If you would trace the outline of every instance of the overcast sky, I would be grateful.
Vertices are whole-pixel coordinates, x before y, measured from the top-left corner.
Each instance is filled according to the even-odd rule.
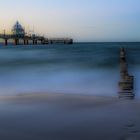
[[[73,37],[77,41],[140,41],[140,0],[0,0],[0,32],[3,32],[3,29],[6,29],[7,32],[9,32],[12,26],[17,20],[25,27],[27,32],[34,28],[37,33],[45,35],[49,37]]]

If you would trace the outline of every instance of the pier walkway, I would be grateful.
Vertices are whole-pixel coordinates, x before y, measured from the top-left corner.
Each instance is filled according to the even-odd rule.
[[[73,39],[69,38],[54,38],[50,39],[46,38],[43,36],[25,36],[27,35],[23,36],[20,36],[4,34],[0,34],[0,39],[4,40],[4,45],[7,46],[8,44],[8,40],[12,39],[13,40],[15,45],[20,45],[20,40],[22,40],[24,45],[29,45],[29,43],[31,40],[33,45],[37,45],[39,41],[41,44],[61,44],[59,43],[64,44],[73,44]]]

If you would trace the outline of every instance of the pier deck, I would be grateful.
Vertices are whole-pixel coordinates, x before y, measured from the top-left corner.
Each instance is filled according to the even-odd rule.
[[[4,40],[4,45],[7,46],[8,44],[8,40],[12,39],[13,40],[15,45],[20,45],[20,44],[19,40],[23,40],[24,45],[29,45],[29,41],[33,41],[32,42],[33,45],[37,45],[39,41],[40,42],[42,43],[40,44],[61,44],[59,43],[64,44],[73,44],[73,39],[69,38],[51,38],[53,39],[46,38],[43,36],[29,36],[27,35],[23,36],[19,36],[8,34],[0,34],[0,39]]]

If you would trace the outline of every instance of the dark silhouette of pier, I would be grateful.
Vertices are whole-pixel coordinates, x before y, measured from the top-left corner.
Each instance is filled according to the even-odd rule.
[[[52,38],[50,39],[43,36],[35,35],[37,34],[27,35],[25,32],[25,30],[19,22],[17,21],[15,25],[13,27],[11,31],[11,34],[6,34],[4,29],[4,33],[2,34],[0,34],[0,39],[4,40],[4,45],[7,46],[8,44],[8,40],[12,40],[11,39],[13,40],[15,45],[20,45],[20,41],[22,40],[24,45],[29,45],[30,43],[28,42],[32,42],[33,45],[37,45],[39,41],[42,44],[61,44],[59,43],[64,44],[73,44],[73,39],[69,38]]]
[[[120,53],[120,73],[121,79],[119,83],[119,87],[120,89],[119,94],[119,98],[121,98],[134,99],[134,95],[135,96],[133,89],[134,91],[134,77],[130,75],[129,74],[128,69],[128,65],[126,59],[126,53],[124,49],[125,48],[121,48]]]
[[[51,38],[53,39],[46,38],[43,36],[29,36],[27,35],[23,36],[19,36],[4,34],[0,34],[0,39],[3,39],[4,41],[4,45],[7,46],[8,44],[8,40],[12,39],[13,40],[15,45],[20,45],[20,40],[22,40],[24,45],[29,45],[30,43],[28,42],[32,42],[33,45],[37,45],[40,41],[40,44],[73,44],[73,39],[67,38]]]

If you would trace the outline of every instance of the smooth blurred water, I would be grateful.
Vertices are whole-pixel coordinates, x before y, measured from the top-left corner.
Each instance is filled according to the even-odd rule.
[[[13,95],[17,94],[43,92],[55,93],[86,94],[110,96],[117,96],[118,89],[119,73],[119,47],[125,47],[127,52],[127,57],[129,66],[129,70],[135,77],[135,83],[136,95],[139,96],[140,89],[139,85],[140,81],[140,76],[139,72],[140,68],[140,61],[139,57],[140,53],[140,43],[78,43],[71,45],[50,45],[40,46],[42,45],[34,46],[17,46],[19,47],[11,46],[5,47],[1,45],[0,48],[0,95]]]

